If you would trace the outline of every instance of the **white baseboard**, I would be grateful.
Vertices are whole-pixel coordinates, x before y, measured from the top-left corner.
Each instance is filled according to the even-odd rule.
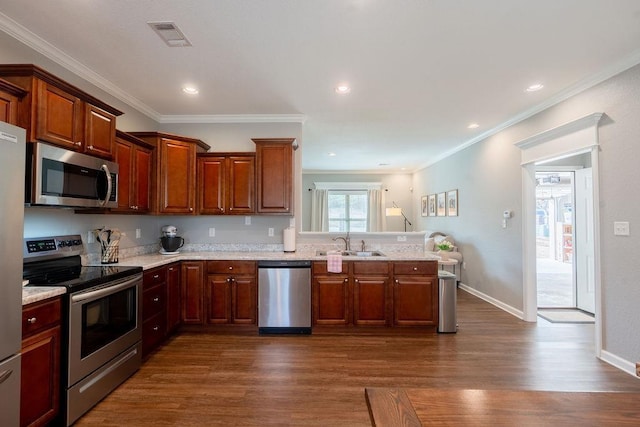
[[[609,364],[631,375],[635,378],[639,378],[636,375],[635,363],[626,360],[614,354],[608,352],[604,350],[601,351],[600,359]]]
[[[483,293],[462,283],[459,283],[459,288],[485,301],[522,320],[524,317],[523,312],[498,300]]]

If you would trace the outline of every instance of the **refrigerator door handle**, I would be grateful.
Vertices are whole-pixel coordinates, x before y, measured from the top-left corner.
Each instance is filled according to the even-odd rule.
[[[13,372],[13,370],[6,370],[1,372],[0,373],[0,384],[4,383],[11,375]]]

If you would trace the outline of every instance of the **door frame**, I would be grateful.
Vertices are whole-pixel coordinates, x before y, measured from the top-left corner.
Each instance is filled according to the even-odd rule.
[[[523,253],[523,320],[530,322],[537,322],[536,240],[535,233],[535,178],[536,166],[550,161],[590,152],[593,180],[594,261],[595,293],[595,349],[596,357],[600,358],[602,349],[602,318],[600,248],[599,182],[599,155],[598,124],[603,115],[599,111],[535,135],[513,144],[521,149],[523,208],[522,235]]]

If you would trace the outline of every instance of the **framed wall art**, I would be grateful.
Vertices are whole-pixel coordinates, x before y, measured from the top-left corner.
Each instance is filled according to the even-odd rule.
[[[451,190],[446,193],[446,198],[447,216],[458,216],[458,190]]]
[[[428,216],[436,216],[436,194],[432,194],[428,196],[428,206],[427,208],[428,212]]]
[[[437,194],[437,216],[446,216],[446,194],[447,193],[443,192]]]
[[[428,196],[422,196],[421,199],[421,216],[426,217],[424,216],[428,216]]]

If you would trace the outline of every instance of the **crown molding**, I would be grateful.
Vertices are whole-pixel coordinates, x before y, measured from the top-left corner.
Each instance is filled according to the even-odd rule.
[[[640,49],[629,55],[629,56],[578,82],[564,89],[554,96],[537,105],[518,114],[510,119],[447,151],[435,157],[417,168],[414,173],[422,170],[432,165],[496,134],[549,108],[605,81],[639,64],[640,64]]]
[[[299,123],[304,124],[307,118],[306,115],[300,114],[221,114],[219,115],[164,115],[159,117],[158,122],[164,124],[169,123],[173,124],[184,123],[195,124],[200,123],[219,124],[242,123]]]
[[[87,81],[151,118],[158,121],[160,114],[136,98],[131,96],[102,76],[87,67],[64,52],[38,36],[4,14],[0,12],[0,29],[12,37],[58,64]]]

